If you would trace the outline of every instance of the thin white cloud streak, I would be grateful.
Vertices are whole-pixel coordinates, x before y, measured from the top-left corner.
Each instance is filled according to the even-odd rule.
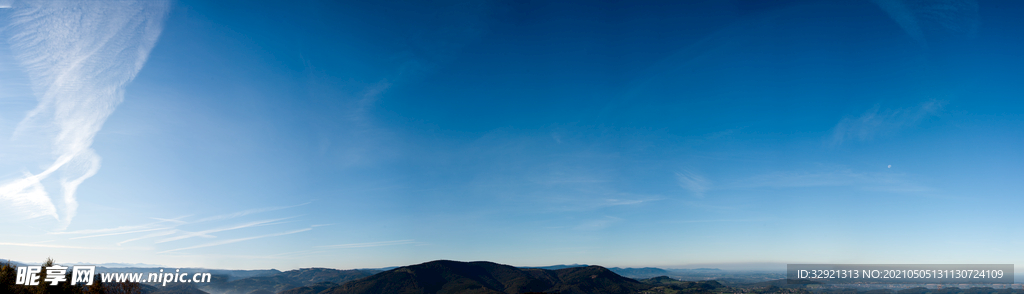
[[[227,240],[216,242],[209,243],[193,246],[174,249],[157,252],[161,254],[166,253],[179,251],[186,250],[202,248],[216,246],[251,240],[270,237],[280,236],[298,233],[312,230],[312,228],[306,228],[297,230],[280,233],[249,237]]]
[[[615,198],[603,199],[592,199],[587,196],[578,197],[570,196],[569,197],[557,200],[552,203],[544,205],[546,210],[550,212],[586,211],[612,207],[624,207],[643,204],[654,201],[662,200],[662,198],[653,196],[640,199],[619,199]],[[640,195],[631,195],[624,193],[618,193],[624,195],[615,195],[618,196],[624,196],[631,197]],[[566,197],[566,194],[559,194],[558,197]]]
[[[692,192],[695,196],[699,197],[703,197],[705,192],[710,188],[711,184],[709,180],[698,174],[687,171],[682,172],[677,172],[676,176],[679,186],[688,190]]]
[[[125,240],[117,243],[118,247],[126,243],[145,239],[152,238],[169,235],[173,234],[177,232],[177,230],[166,230],[166,231],[149,234],[148,234],[144,236]]]
[[[152,219],[165,222],[172,222],[180,224],[185,224],[188,222],[175,219],[169,219],[159,218],[153,217]]]
[[[319,253],[330,252],[330,250],[303,250],[301,251],[287,252],[270,255],[269,256],[276,258],[284,258],[288,256],[303,255],[314,254]]]
[[[233,213],[214,216],[209,217],[198,220],[194,222],[204,222],[208,221],[228,219],[235,218],[251,214],[266,212],[291,208],[307,205],[313,202],[307,202],[305,203],[288,206],[270,207],[254,209],[246,210]]]
[[[779,172],[755,176],[736,183],[731,186],[739,188],[798,188],[821,187],[833,187],[846,186],[859,187],[866,190],[886,192],[925,192],[935,190],[926,186],[917,184],[907,179],[905,175],[888,173],[860,173],[849,170],[836,170],[832,171],[798,173],[796,172]]]
[[[879,106],[875,106],[856,118],[843,118],[833,129],[830,141],[832,145],[838,145],[851,140],[870,140],[877,135],[891,133],[917,124],[925,118],[938,114],[946,102],[933,100],[911,108],[880,110]]]
[[[343,244],[331,245],[317,246],[317,247],[337,249],[344,248],[361,248],[372,247],[391,246],[395,245],[416,244],[416,242],[410,239],[410,240],[383,241],[377,242],[357,243]]]
[[[286,260],[291,257],[284,257],[276,255],[252,255],[230,254],[176,254],[175,257],[186,258],[193,258],[199,260],[222,259],[257,259]]]
[[[94,229],[71,231],[66,231],[50,232],[49,234],[63,235],[72,234],[93,234],[113,232],[119,232],[136,230],[148,228],[152,228],[157,225],[167,222],[175,222],[180,224],[184,223],[178,219],[180,219],[188,216],[180,216],[180,217],[169,219],[160,219],[159,221],[140,225],[130,226],[122,226],[111,228],[98,229]]]
[[[180,230],[176,227],[208,221],[230,219],[258,213],[296,207],[312,203],[308,202],[302,204],[287,206],[260,208],[209,217],[192,222],[181,220],[191,215],[180,216],[173,218],[163,218],[151,217],[157,221],[140,225],[130,226],[122,226],[111,228],[70,231],[51,232],[48,234],[61,235],[90,235],[70,238],[68,240],[122,235],[158,231],[162,231],[130,239],[115,243],[119,246],[129,242],[177,234],[181,232],[181,235],[156,241],[155,244],[196,237],[217,238],[209,233],[240,229],[257,226],[263,226],[287,223],[289,219],[297,218],[296,216],[290,217],[256,221],[228,227],[194,232]]]
[[[171,228],[153,228],[151,229],[147,229],[130,231],[101,234],[85,236],[70,238],[71,240],[78,239],[91,238],[109,236],[129,234],[137,233],[154,231],[161,230],[166,230]]]
[[[0,200],[14,210],[43,208],[43,212],[32,214],[32,217],[49,216],[59,220],[61,230],[69,225],[77,210],[76,190],[83,181],[96,174],[100,166],[100,158],[90,147],[94,137],[106,119],[123,99],[125,87],[141,69],[161,32],[163,20],[169,8],[167,1],[141,1],[42,1],[20,2],[14,5],[7,31],[15,32],[10,40],[12,50],[26,72],[39,103],[18,125],[14,135],[29,131],[55,134],[50,139],[50,154],[55,159],[43,173],[25,176],[0,186]],[[59,174],[58,183],[62,201],[60,214],[56,213],[56,208],[45,187],[40,189],[39,181],[55,172]],[[44,196],[49,204],[40,201]]]
[[[630,200],[610,199],[606,199],[606,201],[600,206],[612,206],[631,205],[640,204],[646,202],[651,200],[642,200],[638,199]]]
[[[278,257],[302,255],[318,254],[332,252],[336,249],[361,248],[367,248],[388,246],[401,245],[412,245],[419,246],[430,245],[427,243],[421,242],[417,242],[414,240],[411,239],[407,240],[383,241],[377,242],[355,243],[331,245],[327,245],[315,246],[318,248],[323,248],[325,249],[313,250],[306,250],[290,252],[280,253],[272,255],[270,256]]]
[[[716,220],[685,220],[669,221],[666,223],[708,223],[729,222],[761,222],[765,220],[757,219],[718,219]]]
[[[573,228],[580,230],[600,230],[606,228],[616,222],[622,221],[622,219],[617,217],[609,216],[605,216],[604,218],[587,221],[580,224]]]
[[[953,33],[970,36],[974,35],[979,25],[979,7],[977,2],[973,0],[872,0],[876,4],[890,16],[910,37],[923,46],[927,46],[927,32],[946,33]]]
[[[288,218],[271,219],[252,222],[224,228],[213,229],[196,232],[191,232],[178,236],[163,239],[154,243],[162,243],[196,237],[209,236],[210,233],[213,233],[246,228],[265,225],[269,225],[278,224],[278,222],[284,220],[293,218],[295,217],[286,217]]]
[[[874,2],[883,10],[913,39],[922,44],[926,44],[924,34],[914,14],[904,1],[898,0],[875,0],[871,2]]]
[[[191,224],[209,221],[229,219],[235,218],[257,213],[296,207],[312,203],[312,202],[289,206],[271,207],[247,210],[233,213],[214,216],[205,218],[190,222],[181,220],[192,215],[187,215],[171,218],[160,218],[152,217],[158,222],[153,222],[140,225],[130,226],[122,226],[111,228],[70,231],[62,231],[52,232],[48,233],[61,235],[70,234],[103,234],[112,232],[139,231],[137,230],[152,231],[143,229],[152,229],[156,226],[166,223],[173,223],[175,224],[167,227],[154,228],[157,229],[172,229],[182,225]],[[281,220],[295,217],[293,217],[279,219]]]
[[[78,249],[103,249],[101,248],[95,248],[75,246],[65,245],[38,244],[26,243],[16,243],[0,242],[0,246],[12,246],[27,247],[50,248]]]

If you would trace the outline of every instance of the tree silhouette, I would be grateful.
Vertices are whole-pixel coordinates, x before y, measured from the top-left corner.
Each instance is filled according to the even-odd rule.
[[[51,287],[49,283],[44,282],[46,277],[46,272],[44,269],[39,275],[39,285],[31,286],[15,285],[17,272],[16,267],[11,265],[9,260],[4,264],[0,264],[0,294],[115,294],[144,294],[143,289],[140,283],[134,282],[121,282],[103,283],[99,275],[94,275],[93,285],[84,285],[80,283],[76,285],[71,285],[73,272],[69,271],[65,272],[65,281]],[[44,268],[52,266],[56,264],[54,259],[48,257],[42,264]]]
[[[15,285],[16,279],[16,268],[12,265],[8,259],[7,263],[0,265],[0,293],[23,294],[32,294],[28,287],[21,285]]]

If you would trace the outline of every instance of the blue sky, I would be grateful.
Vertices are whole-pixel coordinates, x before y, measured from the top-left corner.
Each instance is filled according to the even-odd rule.
[[[1020,3],[1012,1],[803,1],[615,2],[465,1],[368,3],[324,1],[293,2],[177,1],[0,2],[0,193],[0,246],[8,259],[31,262],[50,256],[61,262],[142,263],[181,267],[292,269],[302,267],[360,268],[405,265],[438,259],[485,260],[521,266],[581,263],[624,267],[748,263],[1024,263],[1020,230],[1024,185],[1024,60]]]

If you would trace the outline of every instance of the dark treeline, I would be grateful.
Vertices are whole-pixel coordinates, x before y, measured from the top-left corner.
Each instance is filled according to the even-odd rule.
[[[20,285],[15,285],[17,272],[15,267],[8,263],[0,265],[0,293],[21,294],[144,294],[142,285],[138,283],[124,282],[103,283],[99,277],[94,275],[93,285],[71,285],[72,274],[68,270],[65,275],[65,282],[58,283],[58,285],[52,286],[47,283],[43,282],[46,277],[46,272],[45,270],[39,274],[39,285],[30,286]],[[46,267],[53,266],[55,263],[53,259],[47,258],[41,266]]]

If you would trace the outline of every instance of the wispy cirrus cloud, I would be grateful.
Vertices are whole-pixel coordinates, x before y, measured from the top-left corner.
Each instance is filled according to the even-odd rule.
[[[276,224],[284,220],[290,219],[295,217],[289,217],[285,218],[271,219],[257,221],[226,227],[195,232],[190,232],[177,236],[160,240],[155,243],[162,243],[196,237],[210,236],[209,234],[226,231],[235,230],[258,226],[271,225]]]
[[[334,249],[365,248],[379,247],[401,245],[414,245],[418,246],[429,245],[423,242],[418,242],[412,239],[406,240],[381,241],[375,242],[353,243],[342,244],[314,246],[319,249],[304,250],[291,252],[287,252],[270,255],[276,257],[295,256],[306,255],[321,254],[334,251]]]
[[[88,234],[101,234],[123,232],[150,229],[156,227],[165,227],[169,228],[166,223],[182,224],[187,222],[180,220],[188,216],[180,216],[169,219],[158,219],[158,221],[138,225],[111,227],[113,228],[91,229],[68,231],[61,231],[51,232],[48,234],[63,235]]]
[[[194,221],[189,221],[183,220],[193,215],[187,215],[170,218],[162,218],[152,217],[157,221],[138,225],[111,227],[112,228],[91,229],[68,231],[57,231],[51,232],[48,234],[63,235],[75,235],[79,234],[83,235],[87,234],[92,235],[114,235],[126,232],[140,232],[151,231],[161,229],[172,229],[178,226],[220,220],[228,220],[253,214],[297,207],[311,203],[311,202],[301,204],[288,206],[268,207],[252,209],[202,218]]]
[[[312,230],[312,228],[306,228],[302,229],[278,233],[270,234],[248,237],[232,239],[208,243],[192,246],[168,250],[161,251],[156,253],[167,253],[186,250],[202,248],[222,245],[257,239],[263,238],[280,236],[293,234]]]
[[[927,46],[927,37],[929,32],[940,33],[952,33],[966,35],[972,35],[977,31],[979,24],[979,6],[977,1],[971,0],[872,0],[883,10],[913,39],[922,45]]]
[[[17,209],[10,209],[6,212],[22,218],[49,217],[58,218],[57,211],[40,180],[50,173],[45,172],[38,175],[34,175],[29,173],[23,173],[23,177],[11,180],[4,183],[0,188],[0,201],[5,202],[6,206]]]
[[[106,119],[123,99],[125,87],[141,69],[160,34],[169,5],[167,1],[27,1],[7,4],[12,10],[9,26],[4,31],[14,32],[9,41],[14,55],[26,72],[38,103],[17,126],[13,141],[22,133],[45,134],[52,162],[40,173],[28,173],[19,178],[7,181],[0,188],[0,203],[14,211],[35,211],[23,217],[51,217],[59,222],[61,229],[66,228],[74,217],[78,206],[76,191],[81,183],[95,174],[100,167],[100,158],[90,147],[94,137]],[[48,191],[60,191],[62,200],[58,207],[50,197]],[[53,175],[58,175],[53,186],[47,186],[43,180]]]
[[[11,246],[28,247],[51,248],[74,249],[101,249],[99,248],[94,248],[77,246],[65,245],[45,244],[23,243],[0,242],[0,246]]]
[[[307,205],[313,202],[308,202],[300,204],[287,206],[267,207],[262,208],[252,209],[225,214],[208,217],[197,220],[196,222],[202,222],[235,218],[258,213],[273,211],[291,208]]]
[[[892,133],[916,125],[924,119],[939,113],[945,104],[944,101],[932,100],[910,108],[890,109],[881,110],[877,105],[855,118],[850,117],[842,119],[833,129],[830,139],[831,145],[838,145],[851,140],[869,140],[879,135]]]
[[[847,169],[833,169],[835,170],[804,172],[775,172],[756,176],[742,180],[731,186],[739,188],[791,188],[828,187],[838,187],[842,186],[859,187],[865,190],[891,192],[924,192],[935,190],[917,183],[904,174],[873,172],[857,172]]]
[[[129,234],[154,231],[161,230],[165,230],[168,228],[150,228],[152,229],[147,229],[128,231],[116,232],[101,234],[85,236],[75,237],[69,239],[79,239],[111,236]]]
[[[416,244],[418,243],[411,239],[409,240],[381,241],[379,242],[354,243],[344,244],[331,245],[317,246],[324,248],[358,248],[373,247],[390,246],[397,245]]]
[[[701,219],[699,220],[684,220],[668,221],[668,223],[713,223],[734,222],[758,222],[765,221],[762,219]]]
[[[138,237],[130,237],[115,244],[119,246],[132,242],[160,237],[166,237],[150,243],[157,244],[197,237],[210,238],[218,238],[214,233],[287,223],[297,216],[253,221],[224,226],[216,228],[196,231],[187,231],[179,228],[198,225],[208,222],[234,219],[260,213],[296,207],[308,204],[308,203],[286,206],[268,207],[245,210],[202,218],[193,221],[187,220],[191,215],[168,218],[161,218],[153,217],[156,221],[137,225],[113,227],[109,228],[50,232],[51,235],[67,235],[76,236],[66,239],[71,240],[127,235],[134,235]],[[148,233],[140,236],[134,234]],[[310,228],[325,225],[314,225]]]
[[[680,187],[687,189],[695,196],[699,197],[703,197],[705,192],[711,187],[711,182],[704,177],[696,173],[690,171],[676,172],[676,178]]]
[[[595,230],[601,230],[608,227],[613,224],[622,221],[623,219],[618,217],[610,216],[603,216],[605,217],[585,221],[574,227],[573,229],[590,231]]]
[[[128,239],[117,243],[118,247],[126,243],[140,240],[152,238],[169,235],[176,233],[178,231],[173,229],[171,230],[167,230],[153,233],[145,235],[140,237]]]
[[[639,204],[650,201],[652,200],[640,199],[607,199],[598,205],[604,207],[610,206],[614,206],[633,205]]]

